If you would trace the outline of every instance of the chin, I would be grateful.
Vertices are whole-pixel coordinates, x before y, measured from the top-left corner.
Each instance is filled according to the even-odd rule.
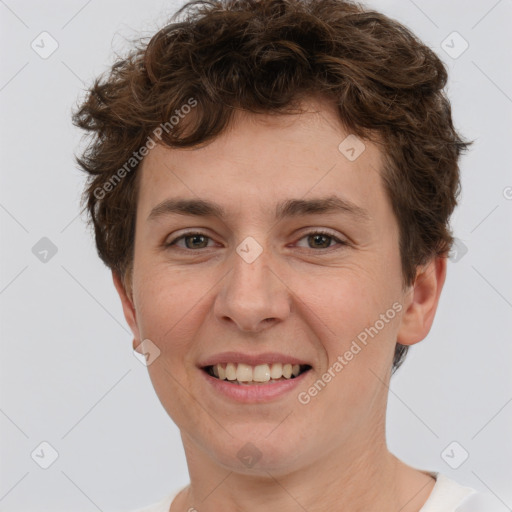
[[[285,438],[276,436],[273,439],[272,429],[275,425],[271,428],[266,425],[259,429],[260,434],[254,435],[256,429],[252,428],[250,433],[245,435],[238,429],[237,435],[233,435],[229,442],[220,446],[211,447],[211,439],[206,442],[209,446],[210,453],[225,469],[238,473],[250,475],[260,475],[267,478],[271,475],[287,474],[300,467],[299,460],[302,456],[296,449],[300,444],[299,439],[295,439],[286,432]],[[230,433],[234,434],[233,430],[227,429]]]

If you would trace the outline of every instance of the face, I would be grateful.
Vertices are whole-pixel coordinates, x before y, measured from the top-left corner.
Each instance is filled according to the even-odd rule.
[[[349,139],[328,103],[311,99],[307,113],[291,116],[239,115],[228,131],[206,146],[192,150],[155,147],[142,163],[137,212],[132,290],[126,294],[116,279],[126,317],[134,334],[134,348],[146,339],[161,352],[147,369],[159,399],[181,432],[186,448],[205,464],[217,464],[233,471],[251,473],[243,454],[259,457],[257,468],[278,473],[302,468],[336,451],[341,455],[367,449],[384,431],[387,388],[396,340],[405,344],[420,341],[428,331],[442,283],[442,267],[436,266],[426,290],[402,289],[398,226],[381,180],[382,156],[378,147],[370,143]],[[240,362],[308,364],[309,369],[293,380],[245,386],[222,381],[205,373],[205,363],[234,361],[225,352],[237,352]],[[219,211],[202,208],[176,210],[171,201],[203,200],[218,206]]]

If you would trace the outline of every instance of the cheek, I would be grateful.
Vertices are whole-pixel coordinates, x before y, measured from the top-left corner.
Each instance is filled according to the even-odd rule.
[[[395,277],[380,272],[379,265],[347,265],[343,268],[329,270],[329,279],[319,279],[318,275],[311,275],[306,278],[296,276],[294,290],[305,305],[299,314],[303,314],[308,325],[313,328],[320,348],[326,354],[325,367],[321,367],[321,372],[330,370],[340,376],[342,372],[350,383],[356,383],[361,380],[363,371],[369,373],[367,368],[373,368],[376,372],[388,362],[391,353],[394,349],[399,322],[398,310],[400,305],[389,280]],[[339,357],[343,357],[343,370],[336,371],[332,367]]]
[[[188,275],[183,275],[177,270],[158,268],[151,269],[135,275],[135,303],[139,328],[142,336],[155,342],[161,350],[167,350],[171,345],[176,350],[190,338],[194,323],[192,320],[197,311],[201,310],[201,299],[204,298],[209,287],[199,287],[196,279]]]
[[[193,372],[197,371],[190,361],[192,353],[193,340],[197,338],[197,331],[201,328],[202,322],[199,317],[204,316],[206,302],[200,300],[205,296],[204,290],[200,290],[196,279],[182,275],[175,269],[153,267],[153,270],[147,269],[139,274],[137,284],[136,303],[141,306],[136,310],[141,336],[152,341],[160,351],[159,355],[147,369],[154,389],[165,410],[177,425],[187,431],[194,430],[194,420],[202,414],[196,399],[191,402],[189,392],[196,377]],[[207,285],[206,290],[212,287]]]
[[[312,271],[307,278],[302,274],[294,277],[294,292],[301,299],[321,318],[334,336],[341,340],[356,334],[367,325],[377,319],[379,314],[387,309],[386,298],[387,290],[381,273],[370,265],[346,263],[342,268],[325,269],[322,278]]]

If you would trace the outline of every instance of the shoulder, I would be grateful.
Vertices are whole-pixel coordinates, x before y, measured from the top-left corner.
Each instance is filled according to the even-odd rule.
[[[456,508],[456,512],[501,512],[506,509],[501,505],[499,499],[489,493],[475,492],[469,496]]]
[[[463,485],[448,477],[439,473],[432,473],[436,479],[436,483],[428,499],[425,503],[420,512],[501,512],[499,501],[492,495],[480,492],[473,488]]]

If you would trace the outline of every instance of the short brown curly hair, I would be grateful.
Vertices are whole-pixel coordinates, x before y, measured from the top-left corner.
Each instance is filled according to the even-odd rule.
[[[90,177],[82,200],[93,224],[98,253],[102,260],[123,279],[132,272],[137,192],[137,172],[148,137],[180,112],[182,107],[194,99],[194,115],[166,130],[160,129],[160,142],[170,147],[189,147],[212,140],[228,126],[236,109],[257,113],[289,114],[305,96],[320,95],[333,101],[340,120],[356,136],[383,144],[384,165],[382,179],[398,222],[404,288],[414,283],[417,268],[435,256],[447,257],[453,241],[448,222],[460,191],[458,158],[472,142],[463,141],[452,124],[450,103],[443,90],[447,82],[447,70],[437,55],[404,26],[382,14],[365,8],[359,3],[342,0],[198,0],[186,3],[148,43],[140,40],[125,58],[119,58],[107,73],[98,77],[73,115],[74,124],[90,133],[90,143],[76,162]],[[408,347],[396,344],[393,372],[403,363]]]

